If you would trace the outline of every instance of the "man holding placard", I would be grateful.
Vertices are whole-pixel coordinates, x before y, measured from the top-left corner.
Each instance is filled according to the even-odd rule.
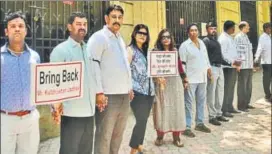
[[[5,33],[8,38],[8,43],[1,47],[1,154],[16,154],[14,153],[23,154],[37,154],[40,139],[39,124],[39,113],[34,105],[31,105],[30,92],[31,64],[40,63],[40,58],[36,51],[30,49],[25,42],[25,38],[27,33],[27,26],[25,16],[20,12],[15,12],[7,15],[5,19],[6,22]]]
[[[93,153],[94,135],[94,131],[95,123],[94,119],[95,109],[95,89],[96,85],[95,83],[93,70],[87,55],[86,48],[86,43],[84,42],[84,38],[87,33],[87,20],[86,16],[82,13],[72,13],[68,20],[67,28],[70,33],[70,37],[64,42],[55,47],[52,52],[50,56],[50,62],[64,62],[79,61],[83,61],[84,68],[83,91],[83,97],[79,99],[71,100],[61,103],[53,105],[53,115],[54,119],[57,123],[61,123],[60,150],[60,154],[72,154]],[[106,103],[106,101],[102,103]]]
[[[206,93],[207,75],[211,81],[213,79],[212,75],[211,68],[208,57],[206,47],[202,40],[198,39],[198,29],[196,24],[192,24],[187,27],[187,32],[189,36],[189,39],[182,43],[180,47],[179,52],[180,56],[185,67],[185,71],[187,75],[189,82],[189,88],[184,90],[186,117],[186,129],[184,135],[191,137],[195,137],[195,134],[191,131],[192,115],[192,103],[196,100],[196,125],[195,130],[196,130],[208,133],[212,132],[208,127],[204,125],[204,108],[206,101]]]

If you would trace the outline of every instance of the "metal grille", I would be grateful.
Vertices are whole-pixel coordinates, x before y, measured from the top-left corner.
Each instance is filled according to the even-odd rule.
[[[176,42],[177,48],[184,41],[188,38],[188,36],[186,32],[186,28],[189,24],[193,23],[197,23],[199,25],[202,23],[206,23],[210,21],[212,21],[216,22],[215,2],[211,1],[167,1],[166,4],[166,9],[167,27],[173,34]],[[180,19],[182,18],[184,19],[184,23],[182,26],[180,23]],[[200,28],[200,26],[197,27]]]
[[[5,16],[8,12],[19,11],[19,10],[23,11],[26,15],[28,27],[28,33],[26,39],[27,44],[33,49],[37,51],[40,54],[42,62],[48,62],[50,53],[54,47],[63,41],[68,37],[66,29],[67,22],[68,18],[72,12],[81,12],[85,13],[88,19],[88,34],[86,37],[86,39],[103,26],[104,22],[104,10],[109,3],[107,2],[95,1],[72,1],[71,0],[72,4],[66,4],[62,1],[1,1],[0,4],[1,8],[0,25],[0,45],[2,46],[7,40],[4,33],[4,23],[3,21]]]
[[[253,46],[253,53],[255,54],[257,47],[258,40],[257,29],[257,24],[256,7],[256,2],[254,1],[242,1],[240,2],[241,16],[241,20],[243,21],[247,21],[249,23],[250,27],[250,32],[248,34],[249,39]]]

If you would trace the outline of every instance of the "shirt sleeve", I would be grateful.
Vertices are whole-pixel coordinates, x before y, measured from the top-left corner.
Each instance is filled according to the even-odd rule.
[[[58,46],[54,48],[50,55],[50,62],[65,62],[66,60],[64,53],[63,54],[64,48],[63,50],[61,46]]]
[[[203,42],[204,54],[205,54],[205,58],[207,65],[208,68],[212,68],[211,67],[208,55],[207,50],[207,49],[204,43]]]
[[[206,48],[208,48],[209,42],[208,38],[205,37],[203,40],[204,45],[205,43]]]
[[[186,46],[183,42],[183,45],[182,43],[179,49],[180,60],[181,59],[183,60],[181,61],[183,65],[181,66],[183,66],[183,70],[186,74],[187,70],[186,71],[187,66],[186,68],[187,62],[187,55]]]
[[[262,43],[263,43],[263,40],[261,36],[259,39],[257,50],[255,54],[255,59],[257,59],[257,61],[260,57],[263,51],[264,51]]]
[[[229,58],[227,48],[228,50],[228,44],[227,40],[223,37],[221,37],[223,36],[219,37],[218,42],[220,43],[221,47],[222,54],[223,60],[225,60],[227,63],[232,64],[233,63],[231,59]]]
[[[100,64],[104,50],[104,48],[102,42],[104,42],[105,41],[101,41],[101,37],[100,39],[95,36],[97,35],[93,35],[93,36],[89,38],[87,45],[87,49],[86,49],[88,53],[88,57],[90,61],[91,66],[92,64],[91,68],[93,68],[95,73],[96,91],[97,95],[99,93],[103,93],[102,80]]]

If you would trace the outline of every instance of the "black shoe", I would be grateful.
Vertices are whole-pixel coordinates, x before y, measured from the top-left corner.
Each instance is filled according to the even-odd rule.
[[[230,118],[234,117],[231,113],[227,112],[224,112],[223,115],[225,117],[229,117]]]
[[[272,103],[272,95],[270,96],[265,96],[265,100],[268,102]]]
[[[250,105],[249,106],[248,104],[247,109],[254,109],[256,108]]]
[[[241,112],[234,109],[231,111],[229,112],[232,113],[236,114],[241,113]]]
[[[213,118],[209,120],[209,124],[210,123],[214,125],[219,126],[222,124],[215,118]]]
[[[239,109],[244,112],[249,112],[249,110],[247,109]]]
[[[219,121],[226,122],[227,122],[230,120],[228,119],[223,116],[219,116],[215,118]]]
[[[211,133],[211,130],[203,124],[198,124],[195,128],[195,130],[200,131],[207,133]]]
[[[195,136],[195,134],[190,130],[192,129],[186,129],[183,134],[183,135],[187,136],[191,138],[194,138]]]

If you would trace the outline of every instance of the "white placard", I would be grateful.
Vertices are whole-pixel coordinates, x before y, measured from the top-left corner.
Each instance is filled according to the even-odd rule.
[[[82,98],[83,94],[83,86],[84,66],[82,61],[77,61],[73,62],[49,63],[35,64],[31,65],[31,103],[35,105],[51,104],[56,103],[60,103],[64,101],[75,99]]]
[[[161,77],[174,76],[178,76],[178,56],[177,51],[151,51],[149,52],[148,53],[148,76],[151,77]]]

